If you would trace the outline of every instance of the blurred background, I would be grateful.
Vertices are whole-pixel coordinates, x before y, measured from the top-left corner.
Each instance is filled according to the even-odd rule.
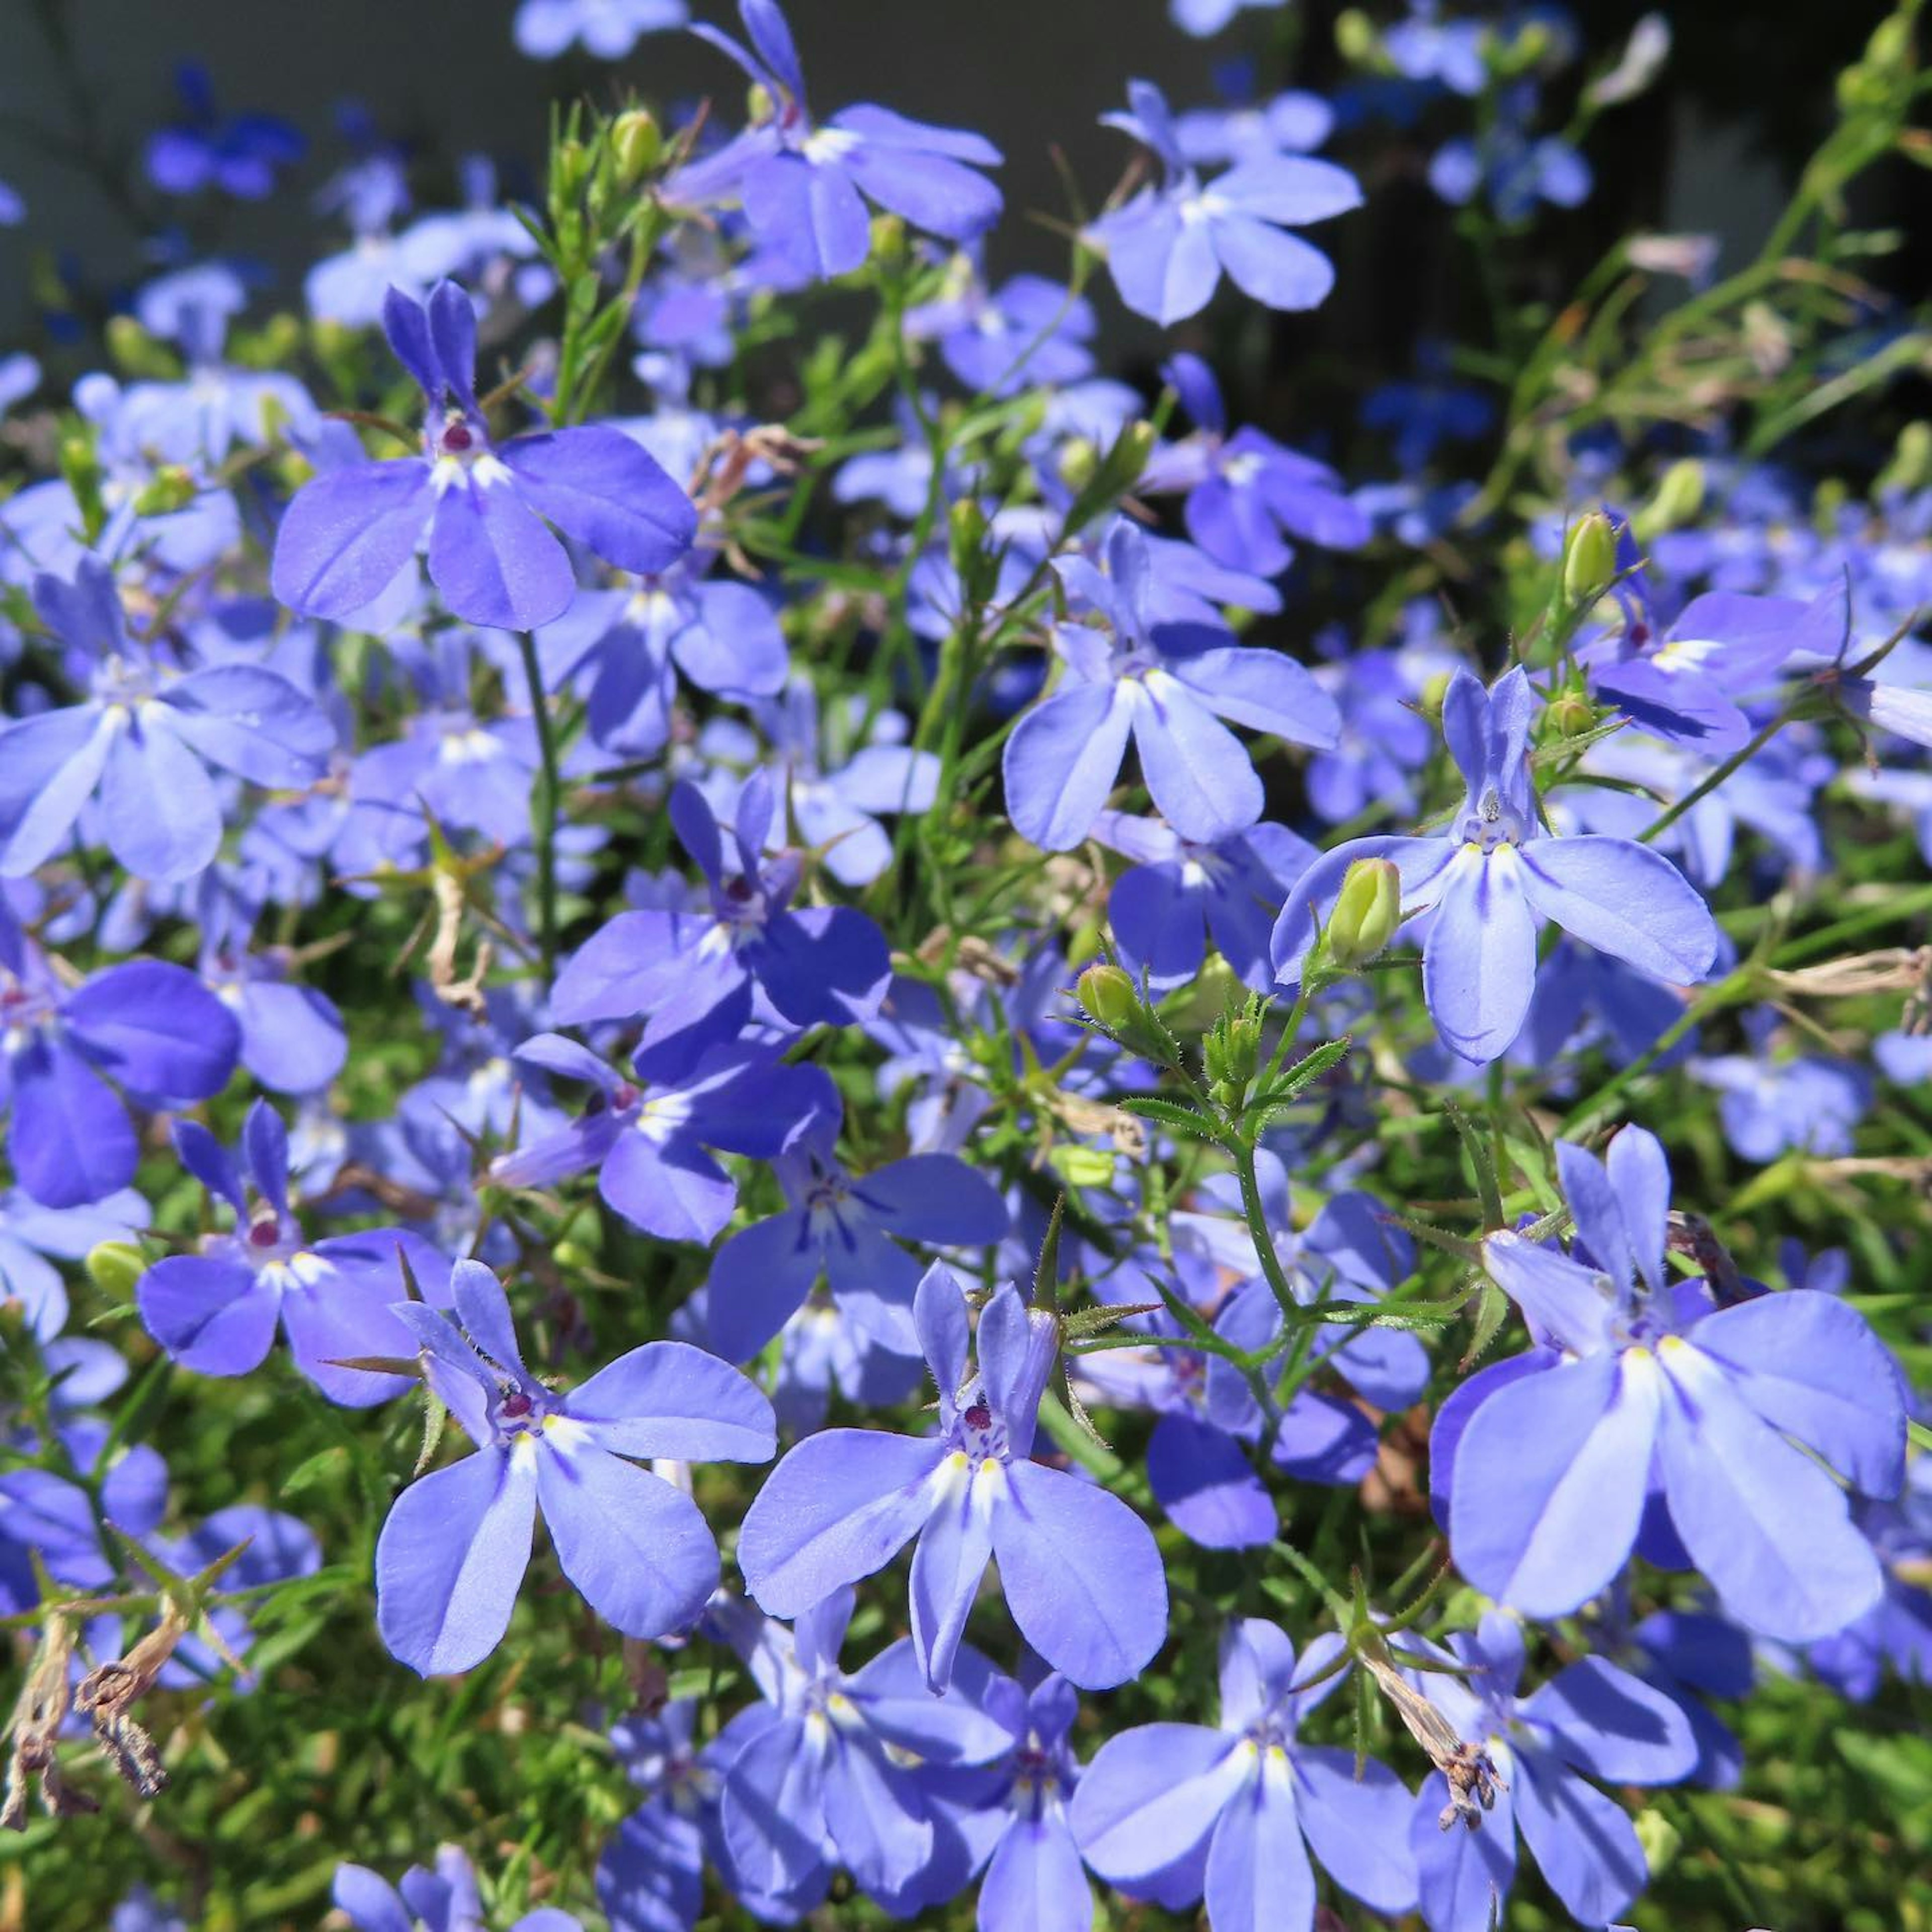
[[[342,222],[296,208],[375,136],[406,150],[418,208],[459,204],[460,158],[488,156],[507,194],[532,192],[553,98],[615,104],[634,94],[677,112],[711,94],[727,123],[739,120],[741,78],[716,51],[682,33],[647,34],[626,59],[528,58],[513,40],[514,0],[0,0],[0,176],[23,203],[23,218],[0,232],[0,328],[60,370],[57,338],[70,321],[75,340],[170,256],[216,248],[259,264],[266,304],[299,306],[302,272],[322,247],[340,245]],[[1211,40],[1184,36],[1154,0],[790,0],[816,111],[877,99],[914,116],[981,130],[1004,151],[1008,218],[991,244],[992,268],[1064,271],[1066,242],[1036,216],[1069,219],[1068,178],[1096,207],[1132,154],[1131,142],[1096,124],[1136,74],[1156,79],[1178,107],[1292,84],[1343,98],[1342,158],[1348,112],[1377,113],[1336,52],[1337,0],[1294,0],[1276,12],[1245,12]],[[1831,116],[1830,76],[1861,48],[1882,8],[1772,0],[1744,9],[1696,1],[1670,14],[1674,46],[1658,83],[1591,130],[1594,189],[1581,208],[1545,212],[1538,237],[1549,297],[1560,297],[1612,239],[1636,227],[1714,235],[1721,268],[1754,252]],[[1255,365],[1319,370],[1326,346],[1346,346],[1354,381],[1405,370],[1419,338],[1470,336],[1473,294],[1426,167],[1447,128],[1424,116],[1408,128],[1375,130],[1368,216],[1332,225],[1322,238],[1341,271],[1336,294],[1316,316],[1249,321],[1272,335]],[[188,118],[176,70],[199,62],[220,116],[264,112],[285,118],[306,143],[292,181],[264,202],[159,195],[143,176],[142,148],[152,131]],[[1928,283],[1927,196],[1883,170],[1898,206],[1857,210],[1861,224],[1909,228],[1912,243],[1876,272],[1890,292],[1914,299]],[[1598,56],[1622,44],[1645,8],[1586,0],[1550,14]],[[1106,298],[1098,304],[1116,365],[1150,367],[1160,339]],[[695,14],[733,26],[728,0],[697,0]],[[1407,10],[1390,0],[1367,10],[1384,26]]]

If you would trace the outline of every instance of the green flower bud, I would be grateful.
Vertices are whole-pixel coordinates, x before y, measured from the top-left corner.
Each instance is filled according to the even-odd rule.
[[[1451,674],[1445,671],[1436,674],[1426,683],[1419,697],[1418,707],[1423,715],[1432,722],[1440,721]]]
[[[1640,542],[1648,543],[1660,535],[1680,527],[1695,519],[1702,507],[1705,493],[1705,471],[1701,461],[1686,458],[1671,465],[1665,472],[1652,496],[1632,518],[1633,527]]]
[[[1090,439],[1078,437],[1070,440],[1060,452],[1058,464],[1060,481],[1068,487],[1076,490],[1083,490],[1096,473],[1099,464],[1099,451]]]
[[[1054,1147],[1048,1155],[1048,1163],[1069,1186],[1076,1190],[1108,1187],[1112,1184],[1118,1162],[1112,1150],[1072,1143],[1063,1143]]]
[[[1358,9],[1348,8],[1336,16],[1334,33],[1336,46],[1344,61],[1354,66],[1366,66],[1374,60],[1378,50],[1378,39],[1374,25],[1366,14]]]
[[[1566,599],[1574,606],[1586,606],[1594,602],[1609,586],[1616,575],[1616,534],[1609,518],[1600,511],[1592,511],[1580,519],[1570,530],[1563,559],[1563,588]]]
[[[106,1241],[95,1245],[85,1257],[84,1268],[89,1279],[102,1293],[117,1305],[128,1305],[134,1301],[136,1286],[148,1268],[146,1261],[139,1248],[124,1242]]]
[[[1639,1812],[1633,1822],[1652,1877],[1660,1876],[1673,1862],[1682,1844],[1682,1834],[1676,1826],[1660,1811],[1647,1808]]]
[[[1597,721],[1597,709],[1585,694],[1571,691],[1558,696],[1550,706],[1547,714],[1558,737],[1571,738],[1582,736],[1594,727]]]
[[[647,110],[637,107],[620,114],[611,124],[608,138],[616,164],[618,183],[622,188],[632,188],[656,166],[662,152],[662,134],[655,118]]]
[[[145,516],[173,514],[187,507],[195,499],[198,487],[192,474],[180,465],[166,465],[157,470],[152,478],[135,497],[134,506],[136,514]]]
[[[983,509],[976,499],[968,496],[954,504],[949,514],[950,560],[962,578],[970,578],[983,556],[987,524]]]
[[[568,1271],[581,1273],[594,1267],[594,1257],[578,1242],[566,1238],[556,1242],[552,1250],[552,1258],[560,1268]]]
[[[1079,976],[1076,986],[1076,998],[1083,1010],[1097,1023],[1116,1032],[1132,1027],[1140,1014],[1140,998],[1132,978],[1120,967],[1106,962],[1089,966]]]
[[[1906,424],[1900,433],[1891,462],[1877,479],[1876,490],[1879,492],[1918,490],[1932,478],[1932,423],[1918,420]]]
[[[1358,967],[1376,956],[1387,946],[1401,922],[1401,884],[1399,868],[1390,860],[1379,857],[1358,860],[1348,868],[1340,896],[1326,930],[1327,950],[1335,964],[1346,968]]]

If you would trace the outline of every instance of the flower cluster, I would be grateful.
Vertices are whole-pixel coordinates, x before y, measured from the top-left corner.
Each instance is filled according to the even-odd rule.
[[[218,202],[288,196],[308,146],[278,119],[220,113],[199,68],[145,152],[147,189],[200,211],[109,320],[1,373],[0,742],[0,1612],[17,1641],[0,1822],[76,1850],[24,1870],[10,1922],[142,1930],[328,1920],[364,1932],[648,1932],[831,1922],[1044,1932],[1202,1919],[1214,1932],[1610,1924],[1635,1906],[1696,1932],[1774,1895],[1803,1924],[1921,1923],[1926,1754],[1899,1688],[1932,1682],[1932,1346],[1916,1274],[1932,1176],[1932,436],[1874,394],[1926,353],[1921,320],[1858,280],[1884,239],[1841,227],[1864,169],[1925,154],[1908,0],[1838,86],[1839,125],[1757,264],[1715,285],[1695,237],[1624,236],[1565,308],[1538,237],[1589,201],[1591,129],[1657,78],[1670,37],[1656,19],[1599,63],[1552,9],[1346,13],[1329,92],[1288,85],[1299,24],[1276,0],[1172,0],[1179,28],[1257,50],[1204,104],[1126,76],[1121,178],[1070,190],[1062,273],[1007,262],[999,147],[870,100],[824,112],[778,0],[739,0],[736,34],[676,0],[520,0],[507,31],[555,75],[671,32],[749,86],[699,107],[560,106],[529,200],[472,159],[458,208],[416,208],[420,159],[350,109],[316,207],[350,231],[289,288],[202,244]],[[1337,383],[1298,335],[1361,270],[1402,178],[1493,292],[1491,340],[1415,337]],[[1157,332],[1138,383],[1106,373]]]

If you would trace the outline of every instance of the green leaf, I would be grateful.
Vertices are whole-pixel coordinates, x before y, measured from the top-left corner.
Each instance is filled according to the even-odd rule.
[[[1175,1102],[1152,1096],[1135,1095],[1117,1102],[1122,1111],[1154,1120],[1195,1138],[1211,1142],[1218,1138],[1218,1130],[1214,1123],[1198,1112]]]

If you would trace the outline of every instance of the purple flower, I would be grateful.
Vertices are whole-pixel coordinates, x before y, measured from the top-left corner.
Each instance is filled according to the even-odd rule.
[[[1123,963],[1135,974],[1145,970],[1151,986],[1164,990],[1190,982],[1200,971],[1208,936],[1243,982],[1262,992],[1272,987],[1268,935],[1282,898],[1317,856],[1313,848],[1285,827],[1263,822],[1213,844],[1190,842],[1158,821],[1103,810],[1096,818],[1092,834],[1100,843],[1137,862],[1114,881],[1108,899],[1108,922]]]
[[[280,1118],[266,1101],[257,1101],[248,1115],[242,1142],[254,1202],[240,1167],[203,1126],[187,1120],[176,1124],[175,1146],[183,1163],[208,1191],[233,1209],[235,1232],[206,1238],[199,1252],[164,1258],[140,1276],[136,1302],[148,1331],[171,1358],[200,1373],[226,1377],[250,1372],[263,1362],[280,1324],[297,1367],[334,1402],[361,1407],[389,1399],[409,1386],[406,1378],[336,1365],[347,1358],[410,1353],[409,1335],[388,1312],[404,1286],[405,1260],[424,1294],[446,1300],[448,1262],[424,1240],[394,1228],[308,1242],[290,1203],[288,1136]]]
[[[1211,558],[1231,568],[1272,578],[1286,568],[1294,555],[1287,538],[1292,535],[1330,548],[1352,549],[1366,542],[1371,531],[1368,518],[1346,494],[1341,478],[1328,466],[1288,448],[1256,428],[1244,428],[1228,434],[1222,393],[1210,367],[1198,356],[1183,352],[1171,358],[1162,370],[1197,427],[1194,435],[1156,452],[1143,471],[1138,488],[1147,494],[1186,492],[1184,515],[1190,536]]]
[[[689,1064],[675,1048],[640,1052],[628,1080],[577,1042],[546,1033],[523,1043],[518,1059],[595,1088],[598,1096],[580,1119],[496,1158],[488,1172],[494,1184],[518,1187],[545,1186],[593,1166],[598,1170],[598,1191],[608,1205],[634,1226],[666,1240],[710,1243],[728,1222],[737,1198],[735,1182],[706,1150],[715,1148],[766,1160],[774,1158],[816,1118],[838,1118],[839,1100],[828,1076],[816,1066],[785,1065],[775,1048],[741,1043],[712,1046]]]
[[[119,1190],[86,1206],[51,1209],[34,1201],[22,1188],[0,1192],[0,1303],[17,1310],[29,1333],[44,1348],[60,1335],[68,1317],[69,1304],[63,1276],[47,1256],[79,1262],[94,1246],[106,1241],[131,1242],[152,1220],[147,1202],[130,1190]]]
[[[907,1541],[918,1538],[911,1577],[912,1640],[930,1688],[944,1690],[986,1562],[996,1559],[1008,1606],[1022,1635],[1052,1666],[1083,1688],[1108,1688],[1135,1676],[1159,1648],[1166,1628],[1167,1592],[1159,1553],[1146,1527],[1118,1497],[1077,1476],[1030,1460],[1039,1404],[1059,1347],[1057,1324],[1006,1284],[994,1292],[980,1318],[977,1371],[968,1372],[968,1321],[964,1291],[948,1270],[935,1264],[920,1285],[914,1310],[922,1346],[938,1388],[939,1433],[915,1440],[874,1430],[833,1430],[808,1438],[793,1449],[766,1481],[746,1517],[738,1556],[751,1593],[771,1615],[798,1615],[836,1589],[881,1569]]]
[[[697,516],[689,498],[632,439],[607,426],[575,428],[493,443],[475,392],[476,315],[469,296],[453,283],[441,281],[421,303],[392,287],[383,304],[383,326],[392,350],[422,389],[426,408],[422,456],[355,464],[316,476],[290,503],[278,533],[271,581],[278,600],[305,615],[346,619],[377,598],[412,560],[427,533],[429,572],[452,614],[476,625],[528,632],[562,615],[576,592],[569,556],[548,524],[617,566],[642,574],[666,570],[692,546]]]
[[[551,60],[565,52],[574,43],[580,43],[586,52],[597,58],[616,62],[628,55],[643,34],[680,28],[688,22],[688,9],[685,0],[520,0],[512,28],[518,50],[533,58]]]
[[[987,1246],[1005,1236],[1009,1216],[999,1192],[986,1178],[947,1154],[914,1154],[860,1178],[848,1174],[832,1154],[838,1120],[821,1116],[774,1160],[791,1208],[735,1233],[714,1256],[706,1291],[711,1346],[728,1360],[742,1360],[758,1352],[800,1306],[823,1274],[843,1311],[867,1336],[903,1355],[918,1349],[911,1312],[922,1268],[898,1240],[946,1246]]]
[[[1355,860],[1385,856],[1399,866],[1406,911],[1434,910],[1424,950],[1424,997],[1444,1042],[1466,1060],[1490,1061],[1505,1052],[1522,1026],[1536,981],[1536,927],[1540,917],[1658,979],[1678,983],[1702,979],[1714,958],[1718,933],[1705,902],[1668,860],[1635,841],[1600,835],[1552,838],[1540,826],[1528,758],[1534,695],[1520,667],[1506,673],[1489,693],[1466,669],[1455,673],[1443,702],[1444,733],[1467,788],[1464,806],[1443,832],[1428,837],[1376,836],[1347,842],[1310,866],[1291,892],[1273,933],[1273,961],[1282,983],[1294,984]]]
[[[1605,1162],[1568,1142],[1557,1144],[1558,1170],[1578,1232],[1574,1258],[1502,1232],[1484,1242],[1485,1267],[1522,1310],[1538,1346],[1478,1372],[1438,1412],[1432,1446],[1432,1484],[1459,1569],[1478,1588],[1532,1616],[1564,1614],[1608,1586],[1636,1546],[1700,1570],[1734,1620],[1760,1634],[1799,1641],[1832,1634],[1876,1601],[1882,1577],[1869,1544],[1851,1522],[1837,1476],[1868,1495],[1895,1495],[1902,1481],[1906,1426],[1898,1367],[1860,1315],[1844,1301],[1814,1290],[1787,1290],[1720,1306],[1708,1282],[1676,1282],[1664,1270],[1671,1179],[1661,1144],[1644,1130],[1626,1126],[1612,1138]]]
[[[1336,1883],[1376,1911],[1397,1916],[1414,1908],[1417,1874],[1403,1835],[1409,1792],[1394,1773],[1372,1760],[1359,1765],[1349,1750],[1302,1744],[1296,1732],[1339,1679],[1300,1690],[1292,1643],[1275,1624],[1251,1618],[1228,1624],[1221,1639],[1219,1726],[1168,1722],[1135,1727],[1108,1739],[1084,1771],[1072,1802],[1072,1826],[1080,1849],[1096,1872],[1132,1894],[1181,1911],[1204,1895],[1213,1932],[1308,1932],[1314,1921],[1317,1889],[1310,1850]],[[1311,1646],[1300,1675],[1312,1678],[1333,1659],[1337,1640],[1330,1637]]]
[[[1106,574],[1083,556],[1062,557],[1055,566],[1068,594],[1100,616],[1100,628],[1082,620],[1057,626],[1054,644],[1069,674],[1060,686],[1022,717],[1005,744],[1003,763],[1009,815],[1022,835],[1047,850],[1069,850],[1088,835],[1115,781],[1131,734],[1155,806],[1181,838],[1209,844],[1246,830],[1261,816],[1264,790],[1245,750],[1220,718],[1303,744],[1333,744],[1338,726],[1334,705],[1304,668],[1282,654],[1245,645],[1208,645],[1199,626],[1163,621],[1154,611],[1149,548],[1138,530],[1121,518],[1107,536]]]
[[[275,1093],[310,1094],[328,1086],[340,1070],[348,1052],[347,1034],[340,1012],[325,994],[296,981],[291,950],[280,946],[258,950],[250,945],[250,916],[228,895],[214,889],[204,892],[200,903],[202,946],[197,970],[202,982],[232,1012],[240,1030],[242,1064],[260,1084]]]
[[[73,835],[84,808],[98,791],[100,832],[116,859],[130,872],[150,880],[175,881],[203,870],[221,843],[222,810],[209,764],[265,787],[304,788],[322,776],[335,733],[314,701],[282,676],[258,666],[232,663],[182,673],[150,642],[130,640],[112,574],[97,560],[82,553],[71,582],[46,572],[34,579],[34,604],[49,628],[76,656],[89,661],[88,700],[16,721],[0,736],[0,876],[22,877],[46,862]]]
[[[0,912],[0,1112],[10,1113],[8,1148],[14,1174],[26,1194],[46,1208],[66,1208],[104,1199],[134,1180],[140,1151],[135,1129],[114,1085],[151,1108],[208,1099],[223,1088],[234,1070],[240,1048],[238,1028],[229,1011],[183,967],[142,959],[107,967],[73,988],[63,983],[4,914]]]
[[[1166,98],[1154,83],[1137,80],[1129,85],[1132,112],[1103,116],[1102,121],[1144,142],[1162,162],[1162,178],[1090,226],[1087,236],[1104,254],[1121,298],[1131,310],[1164,326],[1184,320],[1207,306],[1225,270],[1246,294],[1273,308],[1312,309],[1326,297],[1334,283],[1334,269],[1326,256],[1287,229],[1331,218],[1361,205],[1361,190],[1352,175],[1330,163],[1298,154],[1261,154],[1246,158],[1204,186],[1184,154]]]
[[[626,1457],[765,1462],[776,1444],[770,1406],[752,1382],[706,1352],[674,1342],[654,1342],[626,1352],[566,1396],[548,1389],[523,1363],[502,1286],[481,1263],[458,1262],[450,1278],[457,1324],[420,1303],[399,1303],[394,1311],[418,1342],[428,1384],[478,1446],[476,1454],[423,1478],[398,1498],[380,1534],[376,1556],[379,1628],[392,1653],[424,1676],[468,1670],[492,1653],[505,1632],[527,1563],[539,1502],[562,1570],[602,1617],[628,1636],[655,1637],[692,1622],[718,1584],[718,1556],[711,1533],[690,1497]]]
[[[1282,4],[1282,0],[1169,0],[1169,14],[1177,27],[1196,38],[1207,38],[1218,34],[1233,22],[1240,10],[1270,10]]]
[[[148,178],[164,194],[189,196],[212,186],[238,200],[261,200],[272,193],[278,170],[299,160],[306,149],[302,136],[285,121],[266,115],[243,115],[224,119],[218,116],[207,70],[197,63],[184,62],[176,68],[175,80],[188,118],[151,136],[143,158]]]
[[[331,1900],[358,1932],[486,1932],[482,1900],[473,1868],[466,1854],[453,1845],[445,1845],[436,1854],[434,1869],[412,1865],[394,1888],[368,1868],[349,1862],[338,1867],[331,1888]],[[555,1907],[542,1907],[520,1916],[507,1932],[581,1932],[578,1919]]]
[[[735,1037],[751,1015],[754,986],[790,1025],[848,1024],[876,1013],[891,971],[884,938],[872,920],[849,908],[791,906],[802,876],[796,854],[764,858],[776,805],[770,775],[762,769],[748,780],[739,799],[734,837],[737,868],[728,873],[718,824],[704,795],[686,782],[673,787],[667,808],[676,836],[705,877],[711,905],[707,914],[656,908],[620,914],[582,946],[560,973],[550,1005],[553,1018],[567,1025],[648,1015],[643,1043],[646,1052],[676,1038],[707,1040]]]
[[[694,1698],[673,1700],[656,1714],[628,1716],[610,1727],[610,1742],[631,1782],[644,1794],[641,1803],[624,1819],[600,1857],[596,1874],[596,1896],[616,1932],[689,1932],[704,1907],[704,1865],[708,1844],[724,1858],[718,1818],[719,1778],[724,1756],[716,1743],[700,1750],[693,1740],[700,1706]]]
[[[1685,1716],[1671,1698],[1600,1658],[1584,1657],[1526,1697],[1517,1694],[1525,1657],[1522,1628],[1507,1615],[1488,1612],[1478,1631],[1456,1635],[1447,1652],[1428,1646],[1444,1662],[1469,1673],[1411,1672],[1412,1680],[1465,1742],[1484,1749],[1494,1772],[1493,1805],[1471,1829],[1459,1828],[1443,1774],[1432,1774],[1417,1798],[1408,1828],[1420,1887],[1420,1910],[1430,1932],[1486,1932],[1498,1921],[1515,1876],[1518,1828],[1552,1891],[1580,1923],[1600,1925],[1622,1910],[1646,1886],[1649,1873],[1636,1831],[1624,1810],[1588,1780],[1639,1785],[1670,1784],[1686,1778],[1696,1764],[1697,1748]]]
[[[815,126],[807,108],[803,70],[788,26],[776,0],[739,0],[748,48],[708,25],[692,29],[732,59],[770,98],[770,112],[720,150],[682,169],[665,187],[665,200],[680,206],[740,201],[754,234],[796,276],[828,278],[849,274],[865,263],[872,248],[868,199],[921,228],[955,241],[968,241],[994,225],[1002,207],[999,191],[974,169],[999,165],[1000,152],[978,135],[914,122],[878,105],[854,106]]]

